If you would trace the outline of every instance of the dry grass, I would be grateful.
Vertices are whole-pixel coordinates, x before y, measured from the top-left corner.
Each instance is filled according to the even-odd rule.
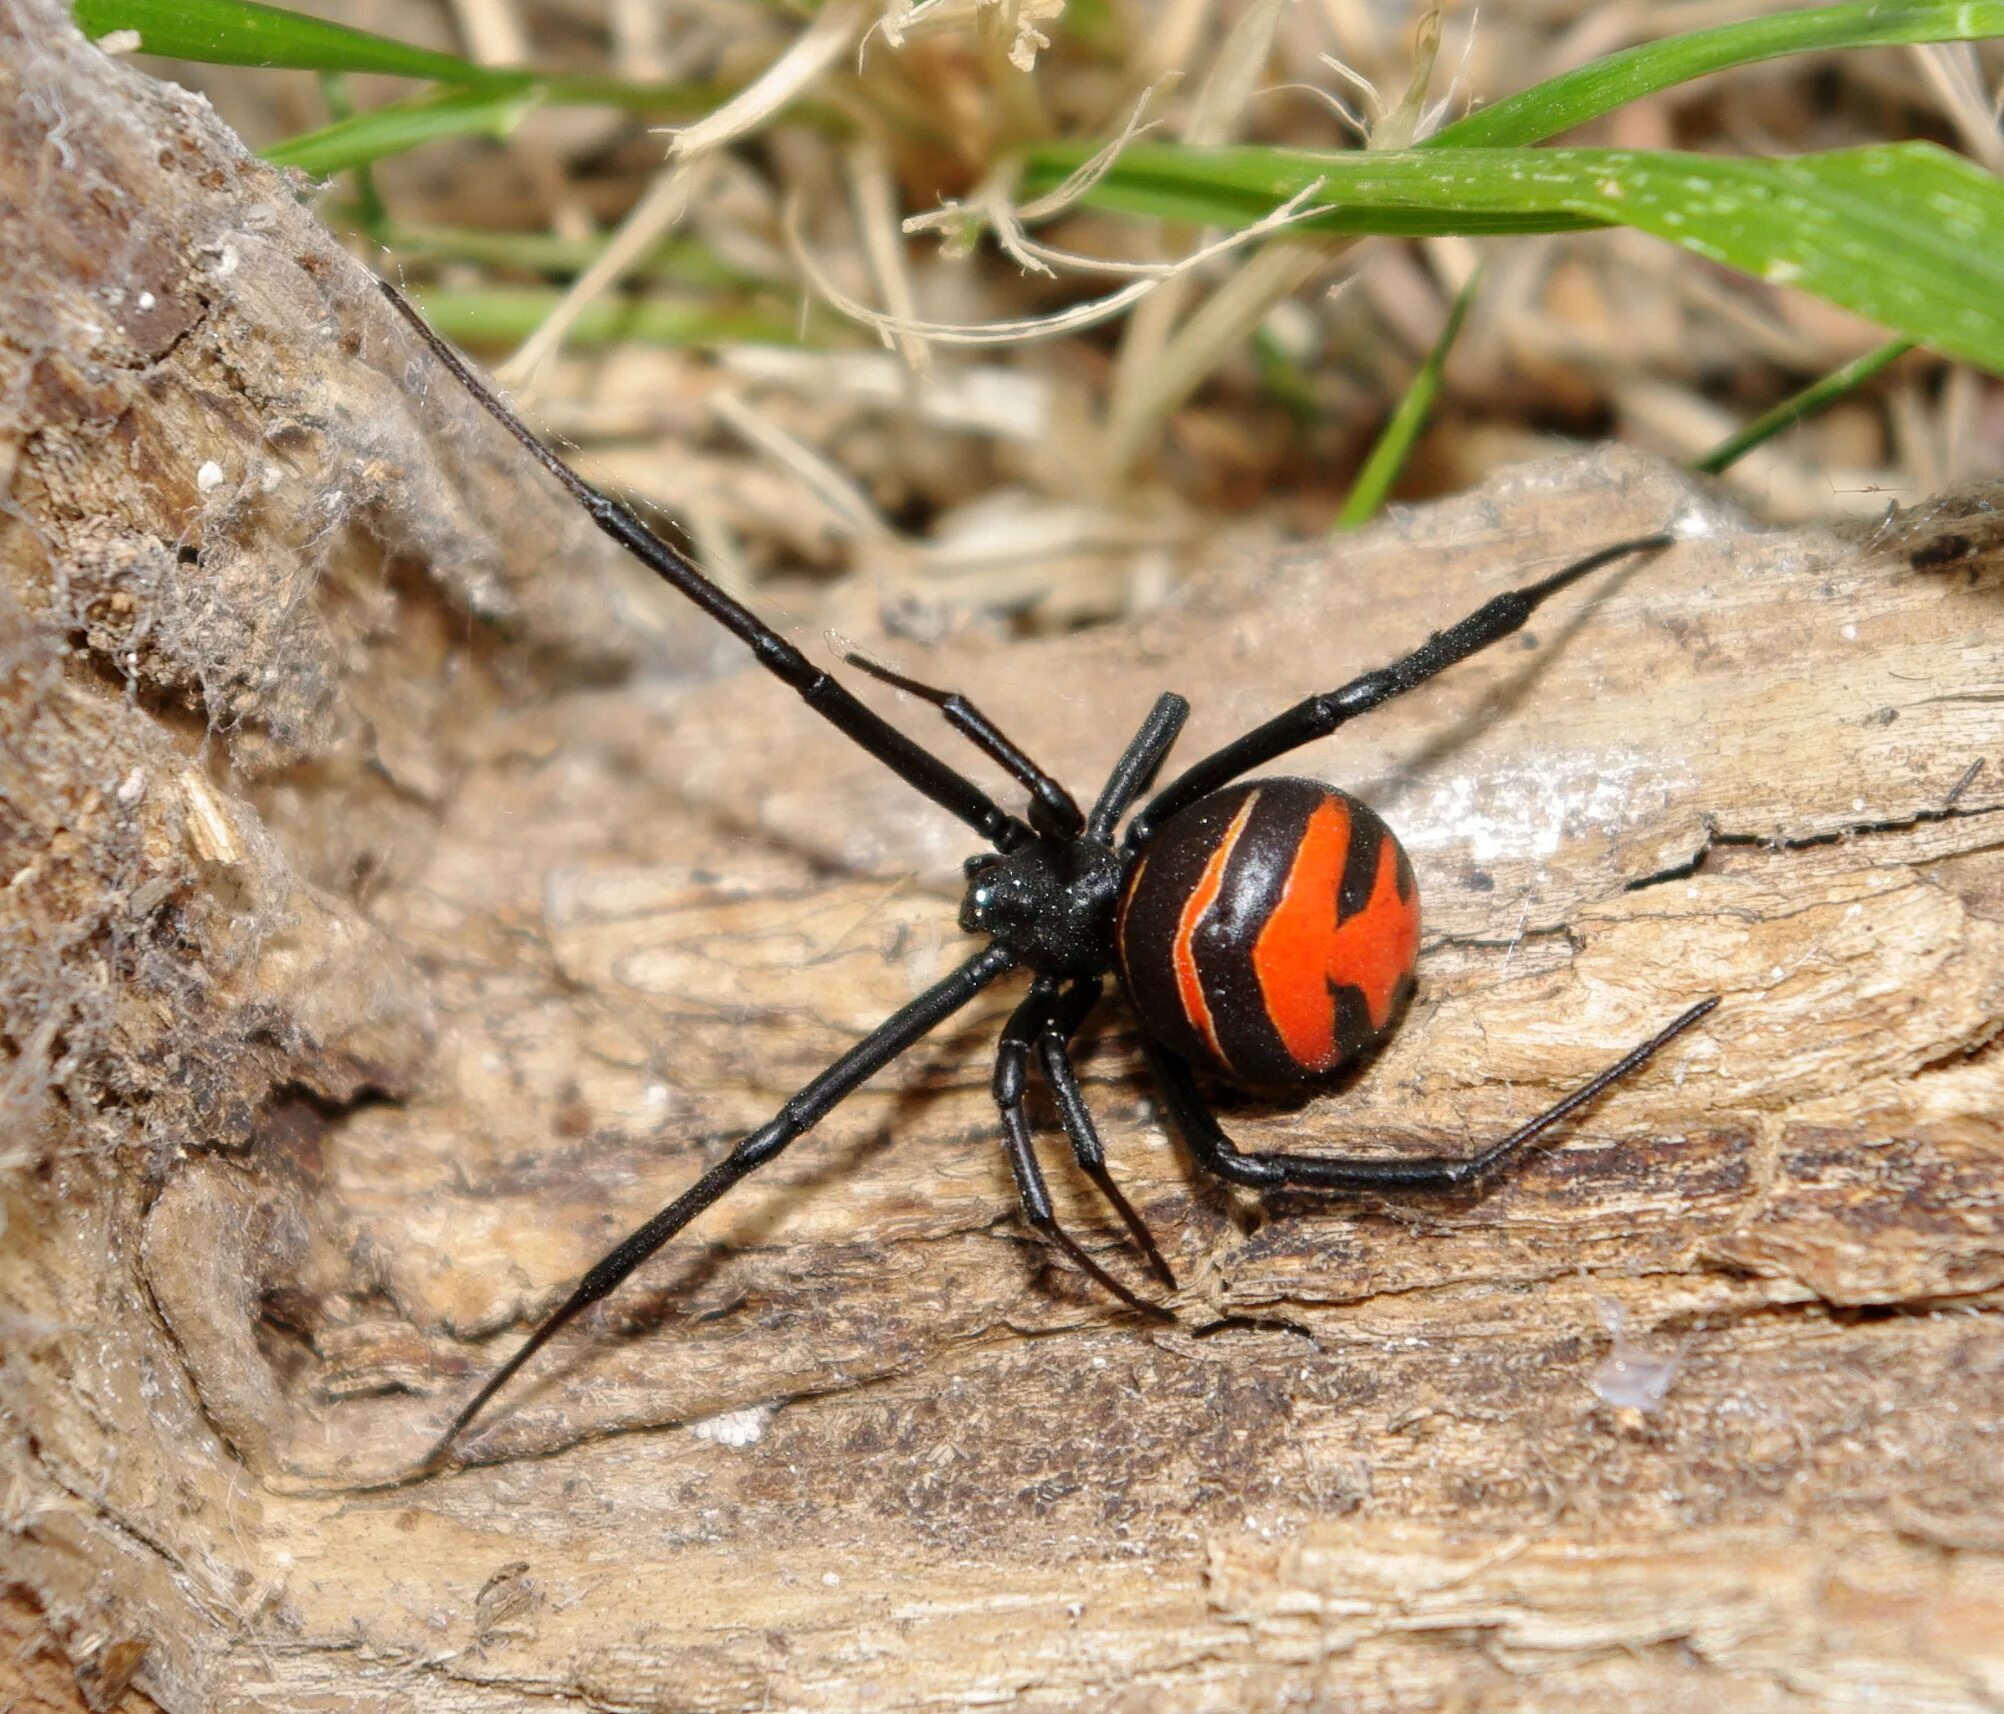
[[[1801,294],[1729,273],[1633,233],[1368,245],[1342,253],[1306,242],[1236,247],[1161,276],[1216,236],[1094,216],[1062,220],[1035,235],[1059,255],[994,238],[963,254],[952,233],[900,229],[953,200],[1004,211],[1010,151],[1041,137],[1114,137],[1140,103],[1160,136],[1324,147],[1398,135],[1635,41],[1747,16],[1746,0],[1655,5],[1536,0],[1445,14],[1433,75],[1415,90],[1415,7],[1163,0],[1154,7],[935,0],[889,17],[837,0],[810,20],[742,0],[475,0],[417,5],[358,0],[316,8],[342,21],[497,63],[743,83],[777,67],[716,119],[670,138],[610,111],[542,112],[506,143],[437,144],[377,172],[392,222],[615,240],[574,298],[617,290],[618,261],[673,233],[746,275],[764,302],[817,315],[805,346],[565,348],[563,314],[518,349],[483,352],[595,474],[660,504],[683,523],[708,563],[802,624],[838,624],[868,606],[929,637],[971,621],[1064,626],[1145,606],[1200,557],[1326,530],[1359,463],[1479,258],[1489,269],[1400,495],[1437,495],[1558,445],[1610,438],[1690,461],[1765,406],[1880,342],[1880,332]],[[1585,141],[1776,153],[1915,135],[1942,139],[1996,168],[2004,156],[1995,114],[2004,54],[1989,46],[1896,49],[1776,62],[1666,92],[1601,121]],[[1781,521],[1875,512],[2004,467],[2004,385],[1918,353],[1833,410],[1745,460],[1726,480],[1755,511]],[[323,124],[325,102],[309,75],[183,67],[255,144]],[[1019,325],[1042,317],[1081,324],[1052,337],[956,341],[939,328]],[[415,276],[475,287],[534,278],[502,267],[411,263]],[[884,314],[877,332],[826,312],[831,293]],[[1092,317],[1080,308],[1124,291],[1120,313]],[[408,89],[361,84],[363,105]]]

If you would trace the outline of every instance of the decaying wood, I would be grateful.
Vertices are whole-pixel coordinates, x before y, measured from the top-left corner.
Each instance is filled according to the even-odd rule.
[[[1586,548],[1681,517],[1690,539],[1571,598],[1512,643],[1300,760],[1369,797],[1405,835],[1427,894],[1424,988],[1407,1029],[1351,1090],[1286,1112],[1235,1101],[1231,1123],[1257,1144],[1457,1149],[1535,1110],[1703,993],[1725,996],[1707,1024],[1486,1196],[1248,1202],[1196,1176],[1162,1134],[1119,1013],[1093,1038],[1089,1079],[1119,1171],[1184,1279],[1178,1329],[1138,1326],[1052,1264],[1017,1225],[986,1086],[1000,993],[872,1085],[551,1353],[469,1444],[470,1469],[378,1492],[586,1262],[964,947],[951,921],[964,836],[761,679],[677,677],[712,642],[599,549],[503,439],[421,363],[351,265],[195,101],[97,56],[41,0],[0,9],[0,385],[7,412],[0,788],[7,1117],[0,1297],[9,1615],[74,1662],[82,1697],[190,1709],[898,1708],[1016,1698],[1043,1707],[2004,1707],[2004,1161],[1996,1032],[2004,1015],[2004,511],[1995,492],[1933,501],[1850,536],[1760,531],[1669,470],[1625,453],[1540,466],[1280,564],[1225,556],[1146,622],[1052,642],[882,646],[923,677],[962,685],[1044,761],[1089,790],[1159,688],[1194,696],[1190,752]],[[1129,1266],[1100,1213],[1059,1173],[1069,1218],[1114,1267]]]

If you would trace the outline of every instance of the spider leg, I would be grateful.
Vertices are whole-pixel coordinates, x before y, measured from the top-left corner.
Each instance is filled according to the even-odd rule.
[[[633,510],[590,485],[538,439],[522,419],[489,388],[388,281],[378,282],[386,298],[435,358],[565,489],[601,531],[750,648],[758,664],[793,689],[814,711],[915,788],[1005,852],[1028,842],[1032,832],[1020,819],[1003,810],[975,784],[879,716],[830,674],[816,667],[794,645],[704,575],[688,557],[648,527]]]
[[[1697,1004],[1545,1112],[1471,1157],[1434,1156],[1399,1158],[1352,1157],[1240,1152],[1226,1135],[1198,1089],[1186,1061],[1153,1041],[1143,1043],[1176,1127],[1202,1166],[1229,1182],[1265,1189],[1295,1186],[1335,1190],[1430,1191],[1452,1189],[1483,1179],[1536,1137],[1594,1099],[1615,1082],[1641,1067],[1660,1049],[1711,1011],[1719,1003],[1716,995]]]
[[[415,1473],[429,1472],[444,1461],[456,1440],[487,1403],[541,1347],[581,1311],[610,1294],[664,1244],[760,1166],[770,1161],[876,1072],[909,1048],[1014,966],[1014,955],[992,944],[889,1017],[787,1101],[772,1119],[748,1135],[686,1190],[597,1261],[562,1304],[548,1315],[454,1418]]]
[[[1087,821],[1087,837],[1110,843],[1115,826],[1139,793],[1151,783],[1180,732],[1190,710],[1187,700],[1173,693],[1165,693],[1157,699],[1145,721],[1117,763]]]
[[[1078,1163],[1122,1221],[1148,1265],[1168,1290],[1177,1290],[1177,1281],[1147,1226],[1109,1174],[1102,1145],[1070,1059],[1068,1041],[1099,1000],[1103,985],[1098,979],[1086,979],[1071,985],[1038,1033],[1037,1044],[1044,1074]]]
[[[1040,976],[1005,1026],[998,1052],[993,1088],[1025,1219],[1035,1230],[1062,1251],[1082,1271],[1128,1307],[1156,1319],[1174,1321],[1173,1312],[1144,1299],[1116,1280],[1058,1225],[1044,1176],[1036,1159],[1025,1104],[1028,1063],[1032,1045],[1054,1005],[1057,983],[1052,977]]]
[[[885,666],[855,648],[844,647],[840,656],[848,665],[938,707],[950,726],[991,758],[1031,793],[1031,823],[1038,831],[1068,839],[1078,836],[1086,820],[1068,790],[1017,746],[963,694],[932,687]]]
[[[1474,613],[1433,636],[1413,652],[1388,667],[1369,672],[1332,691],[1311,696],[1197,762],[1159,792],[1129,827],[1125,841],[1129,850],[1139,850],[1165,821],[1202,797],[1277,756],[1336,730],[1342,724],[1420,685],[1438,673],[1518,630],[1545,599],[1616,559],[1673,545],[1674,535],[1661,533],[1608,546],[1533,584],[1499,594]]]

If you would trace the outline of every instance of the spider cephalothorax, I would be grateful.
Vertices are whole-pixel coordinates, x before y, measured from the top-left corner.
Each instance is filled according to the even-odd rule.
[[[994,849],[968,860],[960,926],[988,943],[860,1040],[676,1198],[600,1260],[450,1422],[421,1469],[437,1466],[485,1403],[562,1325],[615,1288],[666,1241],[813,1125],[867,1079],[1012,970],[1029,973],[1028,992],[1003,1027],[992,1088],[1025,1219],[1085,1272],[1134,1310],[1168,1315],[1111,1276],[1058,1226],[1035,1150],[1025,1099],[1032,1060],[1041,1068],[1078,1164],[1121,1219],[1158,1280],[1176,1282],[1144,1224],[1113,1182],[1068,1047],[1117,968],[1171,1121],[1201,1165],[1226,1180],[1259,1188],[1438,1190],[1475,1181],[1638,1066],[1717,1004],[1707,997],[1547,1111],[1471,1156],[1415,1158],[1243,1153],[1225,1135],[1193,1079],[1192,1062],[1247,1084],[1324,1084],[1384,1040],[1411,994],[1419,941],[1419,901],[1411,865],[1389,828],[1360,801],[1313,780],[1245,776],[1518,630],[1541,602],[1612,560],[1669,546],[1668,534],[1615,544],[1491,601],[1392,664],[1299,703],[1193,764],[1142,803],[1189,713],[1181,696],[1163,694],[1121,754],[1090,813],[969,702],[851,654],[850,663],[924,700],[1030,794],[1021,818],[882,717],[724,591],[622,505],[590,487],[538,441],[389,286],[387,297],[437,357],[616,542],[751,648],[757,661],[843,734],[976,832]]]
[[[1069,840],[1045,835],[1006,854],[976,856],[966,863],[968,886],[958,918],[964,932],[989,935],[1027,969],[1053,976],[1071,978],[1102,975],[1112,966],[1115,920],[1125,866],[1119,854],[1106,842],[1083,832]]]

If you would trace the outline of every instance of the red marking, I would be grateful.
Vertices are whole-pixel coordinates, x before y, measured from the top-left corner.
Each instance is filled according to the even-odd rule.
[[[1382,1030],[1389,1021],[1399,986],[1417,963],[1420,924],[1417,892],[1402,900],[1397,887],[1398,851],[1389,836],[1381,842],[1371,897],[1362,909],[1339,925],[1336,917],[1350,841],[1349,815],[1341,804],[1329,799],[1314,809],[1301,836],[1282,896],[1253,948],[1253,965],[1266,1011],[1290,1056],[1305,1070],[1328,1071],[1346,1056],[1336,1037],[1336,1008],[1331,983],[1362,991],[1373,1030]]]
[[[1180,914],[1173,944],[1172,961],[1182,1006],[1191,1025],[1204,1038],[1216,1063],[1230,1070],[1230,1063],[1223,1051],[1198,972],[1193,940],[1201,919],[1215,901],[1220,890],[1227,865],[1261,795],[1257,790],[1249,793],[1201,873]]]

